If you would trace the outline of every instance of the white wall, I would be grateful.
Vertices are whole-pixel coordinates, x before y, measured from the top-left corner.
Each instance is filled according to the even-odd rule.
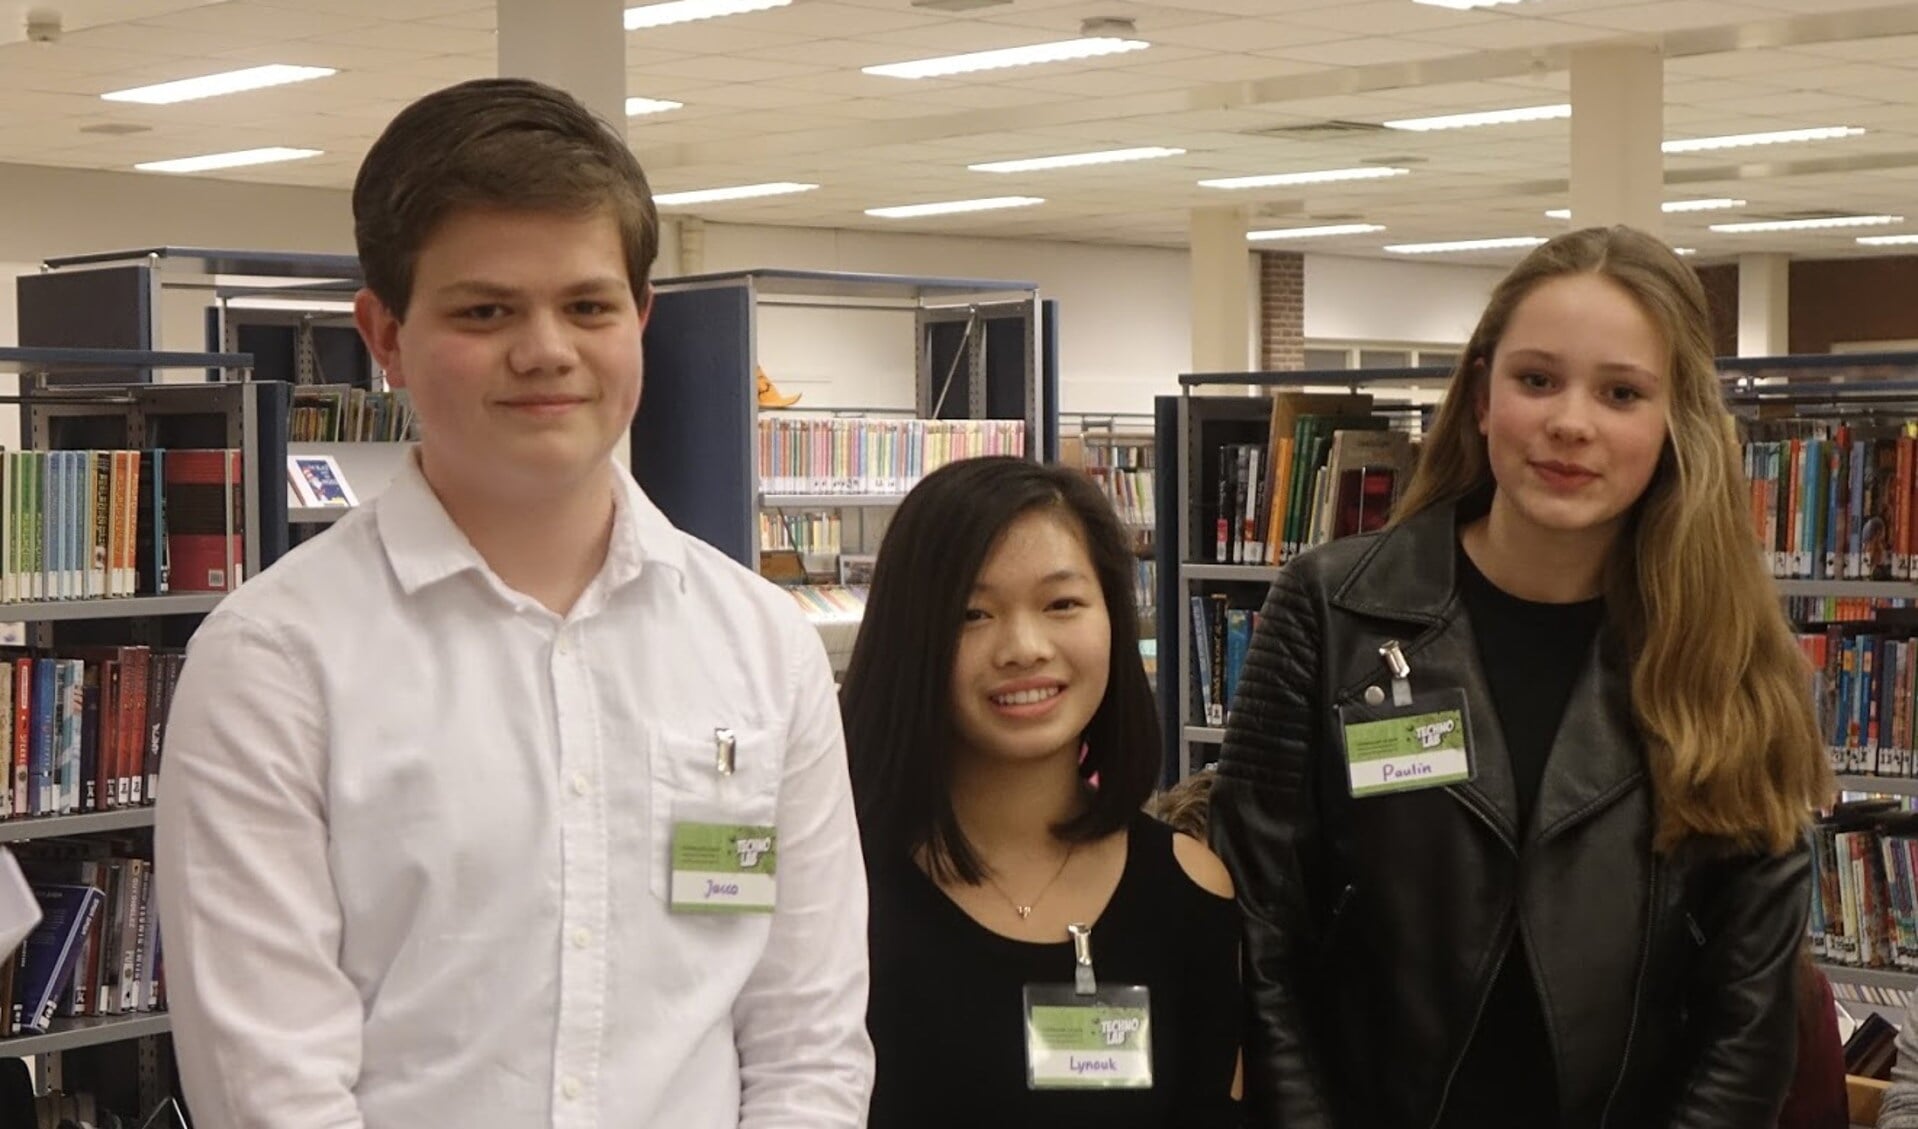
[[[1150,411],[1153,395],[1176,391],[1176,375],[1190,367],[1187,255],[1181,250],[707,223],[704,233],[704,272],[770,267],[994,279],[1037,283],[1043,296],[1060,301],[1061,407],[1067,411]],[[857,340],[845,332],[853,323],[818,320],[810,331],[788,310],[762,321],[761,360],[776,383],[802,392],[824,380],[835,381],[834,401],[912,404],[913,357],[910,322],[868,317],[865,326],[886,338]]]
[[[1463,344],[1469,337],[1494,287],[1507,268],[1466,266],[1409,261],[1404,262],[1309,254],[1304,260],[1305,336],[1309,340],[1402,342],[1436,344]]]

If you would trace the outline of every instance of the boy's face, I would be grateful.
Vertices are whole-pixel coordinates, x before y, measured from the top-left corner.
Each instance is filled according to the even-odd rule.
[[[650,294],[636,297],[630,289],[618,226],[609,209],[577,214],[474,208],[453,212],[430,234],[417,256],[410,304],[401,320],[367,290],[355,301],[358,326],[392,385],[408,390],[422,427],[421,456],[427,479],[452,511],[498,504],[530,504],[609,481],[609,454],[627,433],[641,393],[641,335],[650,307]]]

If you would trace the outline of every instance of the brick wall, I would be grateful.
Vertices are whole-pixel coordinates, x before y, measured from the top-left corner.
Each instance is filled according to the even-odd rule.
[[[1260,367],[1267,371],[1296,371],[1304,368],[1304,282],[1302,253],[1262,251],[1258,253],[1260,270],[1259,311]]]

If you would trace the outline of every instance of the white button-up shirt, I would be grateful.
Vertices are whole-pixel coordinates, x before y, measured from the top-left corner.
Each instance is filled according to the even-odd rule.
[[[159,898],[177,1054],[197,1129],[712,1129],[862,1126],[873,1068],[866,1031],[866,892],[831,673],[816,635],[784,595],[669,523],[622,469],[610,550],[603,569],[564,619],[504,585],[477,555],[412,463],[381,496],[240,588],[198,630],[173,703],[162,763],[157,836]],[[776,827],[776,911],[770,914],[669,913],[669,837],[675,818]],[[734,733],[735,772],[716,771],[715,729]]]

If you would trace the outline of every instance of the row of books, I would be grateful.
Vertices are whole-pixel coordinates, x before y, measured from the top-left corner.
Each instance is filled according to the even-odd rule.
[[[1821,625],[1872,622],[1885,612],[1917,606],[1912,599],[1900,597],[1812,596],[1791,596],[1783,598],[1786,616],[1793,623],[1803,625]]]
[[[136,646],[64,648],[52,653],[0,647],[0,811],[0,819],[81,814],[149,804],[155,799],[165,719],[184,659],[183,653]]]
[[[1822,632],[1799,634],[1799,645],[1812,667],[1812,690],[1833,769],[1841,773],[1912,777],[1918,758],[1918,644],[1910,627],[1870,630],[1832,626]]]
[[[1194,680],[1192,700],[1201,708],[1204,725],[1222,727],[1236,693],[1238,681],[1259,616],[1255,610],[1230,607],[1227,596],[1222,593],[1190,596],[1194,661],[1190,667]]]
[[[1832,964],[1883,969],[1918,970],[1918,816],[1900,811],[1892,801],[1879,800],[1841,805],[1814,829],[1815,894],[1808,928],[1813,955]]]
[[[1136,562],[1134,573],[1134,601],[1142,615],[1149,615],[1155,613],[1157,597],[1157,565],[1155,559],[1143,558]]]
[[[1884,425],[1795,420],[1750,423],[1744,453],[1754,519],[1773,574],[1780,578],[1886,580],[1918,578],[1918,528],[1914,527],[1913,482],[1918,473],[1918,421]]]
[[[842,522],[839,512],[777,513],[762,509],[758,515],[761,550],[797,550],[810,553],[840,553],[842,541]]]
[[[1122,522],[1132,529],[1150,528],[1155,522],[1154,473],[1150,468],[1119,468],[1088,466],[1085,471],[1101,488],[1112,502]]]
[[[1387,418],[1373,414],[1369,395],[1275,394],[1265,443],[1227,443],[1218,448],[1212,479],[1211,558],[1220,563],[1279,565],[1309,548],[1332,539],[1382,527],[1412,467],[1415,452],[1411,433],[1393,428]]]
[[[387,442],[418,440],[418,422],[406,390],[374,391],[343,384],[298,386],[294,389],[289,421],[289,439],[294,442]]]
[[[863,614],[869,589],[862,585],[808,585],[788,587],[786,590],[809,618],[831,620],[858,620]]]
[[[783,416],[759,420],[757,462],[761,491],[776,494],[857,495],[907,493],[923,476],[952,462],[977,456],[1025,454],[1024,421],[990,420],[895,420],[852,418],[791,418]]]
[[[129,854],[124,843],[66,840],[23,845],[17,852],[42,910],[43,920],[13,958],[0,967],[0,1026],[9,1036],[47,1032],[54,1018],[126,1015],[164,1010],[166,999],[164,965],[157,914],[153,910],[154,867],[150,860]]]
[[[176,592],[229,590],[243,580],[245,507],[241,452],[237,449],[37,450],[0,452],[0,602],[130,597]]]

